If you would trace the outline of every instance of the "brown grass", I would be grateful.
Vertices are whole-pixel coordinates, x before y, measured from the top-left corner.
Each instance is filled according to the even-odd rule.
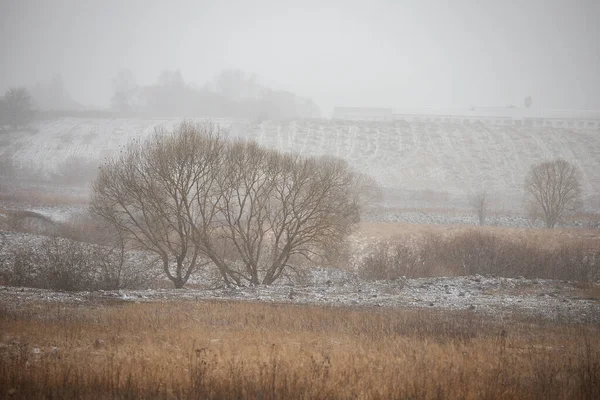
[[[36,189],[4,189],[0,186],[0,201],[27,204],[33,206],[58,206],[81,205],[85,205],[89,203],[89,199],[85,196],[53,193]]]
[[[374,242],[366,246],[363,257],[358,259],[356,266],[362,277],[369,280],[396,279],[404,276],[409,278],[438,276],[485,275],[496,275],[509,278],[523,277],[578,281],[579,282],[600,282],[600,247],[595,243],[578,236],[554,243],[525,236],[521,237],[513,233],[483,228],[471,228],[469,229],[457,229],[443,234],[424,233],[420,235],[401,235],[391,238]]]
[[[506,238],[516,241],[525,241],[530,244],[546,247],[556,247],[573,244],[583,244],[587,247],[600,249],[600,232],[594,229],[572,228],[556,228],[552,229],[538,228],[531,228],[485,227],[477,227],[462,225],[411,224],[406,223],[362,222],[357,233],[364,237],[374,240],[396,237],[405,238],[420,238],[430,235],[454,236],[474,231],[492,234],[502,238]]]
[[[579,298],[593,300],[600,300],[600,285],[583,285],[583,287],[578,290],[577,293]]]
[[[191,302],[109,305],[91,308],[34,304],[18,312],[5,310],[0,313],[0,398],[148,398],[249,399],[334,398],[355,399],[426,398],[549,399],[600,398],[600,328],[592,325],[563,325],[514,317],[510,320],[489,320],[472,313],[454,313],[429,311],[353,309],[229,302]]]

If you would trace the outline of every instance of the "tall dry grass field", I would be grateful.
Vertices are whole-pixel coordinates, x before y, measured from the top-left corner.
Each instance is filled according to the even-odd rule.
[[[179,302],[85,306],[66,306],[62,304],[30,304],[26,310],[2,310],[0,320],[0,398],[116,398],[279,399],[309,398],[322,399],[460,398],[465,399],[600,399],[600,327],[588,325],[563,325],[545,321],[528,320],[515,316],[509,320],[489,319],[470,313],[399,310],[333,308],[310,306],[275,305],[234,302],[190,302]]]
[[[556,228],[552,229],[540,228],[517,228],[486,226],[448,225],[398,223],[394,222],[360,222],[358,233],[362,239],[378,240],[398,237],[406,239],[417,239],[433,235],[452,237],[467,233],[477,232],[496,236],[500,238],[526,242],[534,246],[552,248],[571,245],[584,246],[593,249],[600,249],[600,231],[596,229],[570,228]]]

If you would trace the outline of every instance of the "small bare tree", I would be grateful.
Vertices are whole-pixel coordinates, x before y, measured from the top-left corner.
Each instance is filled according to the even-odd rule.
[[[470,204],[472,208],[475,212],[478,218],[479,224],[481,226],[485,225],[486,217],[487,219],[488,209],[489,203],[487,190],[484,189],[471,197]]]
[[[544,220],[545,224],[547,228],[552,228],[559,222],[563,220],[566,216],[575,211],[581,206],[581,182],[580,174],[576,167],[563,159],[559,159],[552,161],[548,161],[533,165],[526,177],[524,186],[527,202],[526,206],[529,213],[541,216]]]

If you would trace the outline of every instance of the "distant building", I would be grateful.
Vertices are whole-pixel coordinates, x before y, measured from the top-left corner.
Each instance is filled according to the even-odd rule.
[[[394,120],[393,111],[391,108],[375,108],[353,107],[335,107],[333,112],[332,119],[360,121],[390,121]]]
[[[581,129],[600,129],[600,111],[594,110],[551,110],[510,107],[474,107],[470,109],[461,109],[437,110],[429,109],[407,110],[395,110],[384,108],[336,107],[333,113],[332,119],[359,121],[395,121],[402,120],[410,122],[449,123],[480,123],[488,125],[503,126],[550,127]]]

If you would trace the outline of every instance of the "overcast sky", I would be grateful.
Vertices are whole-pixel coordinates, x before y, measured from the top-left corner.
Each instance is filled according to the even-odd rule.
[[[380,106],[400,108],[429,107],[437,108],[521,104],[526,94],[533,97],[534,107],[600,109],[600,0],[510,0],[318,1],[86,0],[0,0],[0,91],[12,85],[28,85],[48,81],[55,73],[61,73],[68,90],[76,100],[86,105],[107,106],[111,95],[111,79],[120,68],[129,68],[141,84],[155,82],[162,69],[180,69],[186,81],[202,84],[211,79],[223,68],[238,68],[258,75],[262,83],[311,98],[328,114],[334,106]]]

